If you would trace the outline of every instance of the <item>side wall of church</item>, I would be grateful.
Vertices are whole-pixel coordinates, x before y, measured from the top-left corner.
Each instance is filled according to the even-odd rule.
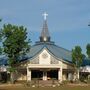
[[[73,69],[75,68],[71,65],[67,63],[62,62],[64,63],[62,63],[62,68],[65,69]]]

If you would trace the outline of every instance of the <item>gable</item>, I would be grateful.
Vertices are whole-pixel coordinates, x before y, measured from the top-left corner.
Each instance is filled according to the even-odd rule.
[[[50,60],[51,60],[50,56],[51,56],[45,48],[40,54],[39,57],[39,64],[50,64]]]
[[[29,66],[30,67],[38,67],[42,68],[43,67],[47,68],[48,66],[51,67],[52,66],[53,67],[58,67],[62,66],[63,69],[68,69],[66,68],[71,69],[73,68],[72,64],[70,64],[67,62],[66,62],[62,59],[58,58],[55,56],[50,52],[49,51],[47,48],[44,48],[42,51],[37,54],[34,58],[30,59],[27,63]],[[55,66],[53,66],[53,65],[54,65]]]
[[[41,52],[36,55],[33,59],[29,60],[30,64],[59,64],[59,60],[57,60],[45,47]]]
[[[53,56],[49,58],[51,58],[52,62],[50,63],[57,63],[56,60],[60,61],[60,60],[70,63],[72,63],[71,52],[70,51],[60,47],[52,43],[46,43],[42,42],[44,43],[40,42],[36,42],[36,44],[31,47],[30,52],[27,53],[27,57],[29,58],[29,61],[32,60],[36,61],[35,60],[35,59],[37,56],[41,58],[39,55],[44,51],[42,50],[46,50],[47,52],[47,54],[48,52],[50,56]],[[44,54],[44,56],[45,56],[45,55]],[[44,61],[44,60],[43,59],[43,61]]]

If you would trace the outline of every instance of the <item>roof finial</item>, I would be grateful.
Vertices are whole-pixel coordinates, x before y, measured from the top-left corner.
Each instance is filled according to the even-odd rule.
[[[42,15],[44,16],[44,20],[46,20],[48,15],[45,11]]]
[[[40,38],[41,43],[42,42],[50,42],[50,37],[48,29],[47,21],[47,17],[48,15],[45,11],[44,14],[42,14],[44,17],[44,21],[42,30]]]

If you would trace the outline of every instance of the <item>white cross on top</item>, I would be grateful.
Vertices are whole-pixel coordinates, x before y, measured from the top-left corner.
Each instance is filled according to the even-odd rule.
[[[44,16],[44,20],[46,20],[48,15],[45,11],[43,15]]]

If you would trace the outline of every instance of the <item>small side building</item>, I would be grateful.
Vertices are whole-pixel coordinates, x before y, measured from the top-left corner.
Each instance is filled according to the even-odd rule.
[[[90,58],[85,58],[83,61],[82,66],[80,68],[80,76],[86,79],[90,79]]]

